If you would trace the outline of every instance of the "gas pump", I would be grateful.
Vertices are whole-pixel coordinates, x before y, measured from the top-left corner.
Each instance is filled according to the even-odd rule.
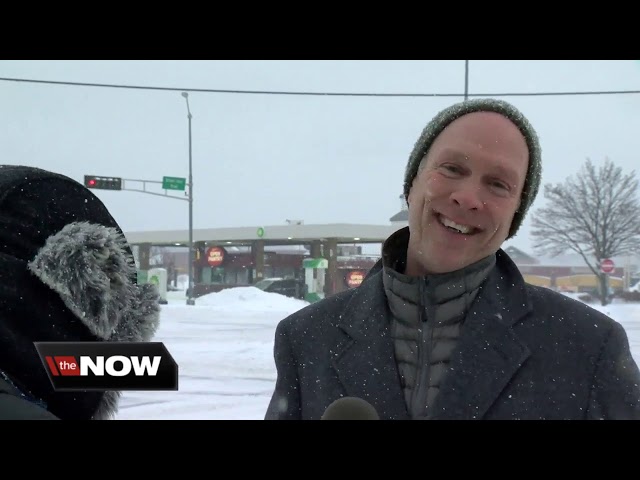
[[[305,300],[311,303],[318,301],[325,298],[324,288],[325,284],[325,271],[328,267],[328,260],[323,258],[307,258],[303,260],[303,267],[305,270],[305,283],[306,289]]]

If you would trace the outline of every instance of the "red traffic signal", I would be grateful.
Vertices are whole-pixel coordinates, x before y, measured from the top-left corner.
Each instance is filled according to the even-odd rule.
[[[122,190],[122,178],[116,177],[108,177],[100,176],[84,175],[84,183],[85,187],[92,189],[117,190]]]

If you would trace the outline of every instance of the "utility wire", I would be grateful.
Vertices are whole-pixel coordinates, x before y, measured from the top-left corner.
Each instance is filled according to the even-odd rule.
[[[240,94],[279,95],[318,96],[368,97],[464,97],[465,93],[362,93],[328,92],[286,91],[218,89],[163,87],[120,84],[111,84],[76,82],[44,80],[0,77],[0,81],[26,83],[87,87],[112,88],[146,90],[215,93]],[[613,90],[609,91],[575,91],[553,92],[521,92],[491,93],[469,93],[468,97],[495,97],[538,96],[567,96],[590,95],[613,95],[640,94],[640,90]]]

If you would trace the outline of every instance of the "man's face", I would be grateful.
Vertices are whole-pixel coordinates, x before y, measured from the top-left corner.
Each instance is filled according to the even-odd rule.
[[[463,268],[497,251],[508,235],[511,223],[519,204],[528,166],[528,148],[524,137],[515,125],[505,117],[493,112],[475,112],[463,116],[449,124],[433,142],[412,185],[408,199],[410,237],[407,260],[407,275],[420,275],[449,272]]]

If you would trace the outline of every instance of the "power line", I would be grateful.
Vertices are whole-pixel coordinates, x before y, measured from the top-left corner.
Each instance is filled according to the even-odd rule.
[[[245,94],[274,95],[323,96],[366,97],[486,97],[546,96],[607,95],[640,94],[640,90],[583,91],[545,92],[521,92],[491,93],[365,93],[329,92],[285,91],[250,90],[222,89],[211,89],[176,87],[165,87],[130,85],[58,81],[0,77],[0,81],[57,85],[70,86],[129,89],[165,91],[180,91],[208,93]]]

